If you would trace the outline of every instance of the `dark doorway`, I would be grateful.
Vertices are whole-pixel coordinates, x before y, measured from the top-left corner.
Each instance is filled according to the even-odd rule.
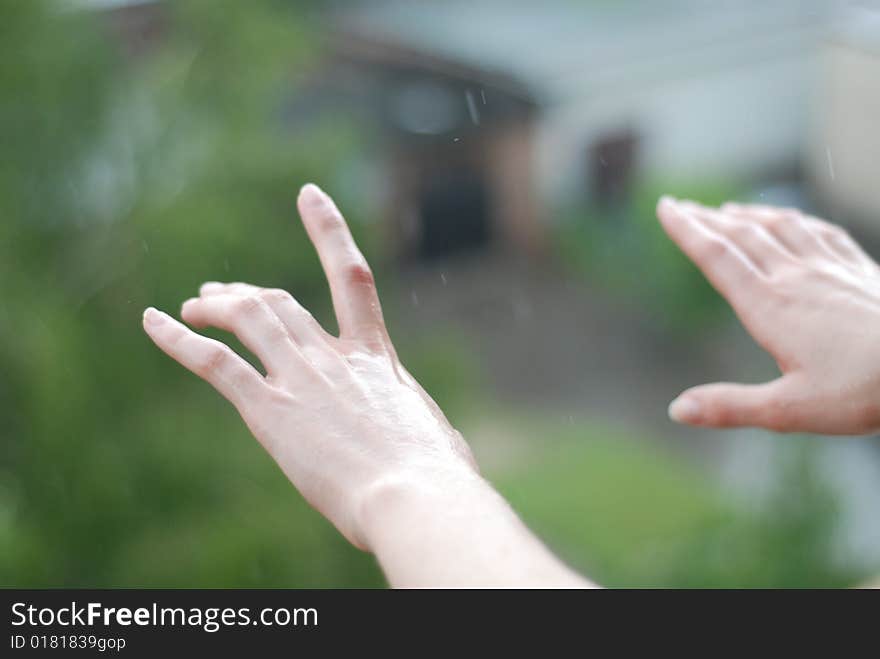
[[[631,198],[637,163],[639,136],[632,130],[624,130],[605,135],[592,144],[589,150],[589,156],[591,175],[591,191],[593,200],[604,208],[619,206],[628,203]]]
[[[479,171],[469,167],[459,167],[441,172],[434,172],[424,181],[419,199],[422,228],[419,249],[419,258],[426,260],[439,259],[469,250],[485,248],[490,242],[489,204],[485,180]]]

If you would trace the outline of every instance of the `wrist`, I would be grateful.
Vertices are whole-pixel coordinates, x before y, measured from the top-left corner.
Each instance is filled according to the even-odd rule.
[[[442,473],[421,474],[416,478],[405,477],[391,478],[376,484],[362,507],[363,546],[373,552],[393,587],[557,586],[576,587],[592,585],[579,577],[556,558],[526,527],[503,498],[472,469],[453,470]]]
[[[454,515],[456,510],[465,510],[479,501],[494,497],[501,500],[489,484],[469,465],[462,464],[428,470],[422,470],[386,475],[370,485],[361,496],[355,513],[359,545],[375,553],[377,549],[394,529],[407,524],[409,520],[421,520],[422,524],[438,514]]]

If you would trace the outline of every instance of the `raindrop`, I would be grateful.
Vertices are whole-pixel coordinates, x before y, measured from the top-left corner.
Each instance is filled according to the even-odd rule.
[[[447,279],[445,273],[441,273],[440,276],[441,281],[444,286],[448,285],[447,284]]]
[[[415,290],[411,290],[411,297],[413,306],[419,306],[419,299],[418,295]]]
[[[480,92],[481,96],[482,104],[485,105],[487,104],[485,92],[484,88],[483,90],[482,88]]]
[[[833,162],[832,155],[830,147],[826,147],[826,155],[829,172],[830,177],[833,182],[835,179],[835,172]]]
[[[145,253],[149,253],[149,247],[146,241],[144,240],[142,240],[142,247]]]
[[[474,96],[471,90],[467,90],[465,93],[465,97],[470,117],[473,124],[479,126],[480,124],[480,117],[476,102],[475,101]]]

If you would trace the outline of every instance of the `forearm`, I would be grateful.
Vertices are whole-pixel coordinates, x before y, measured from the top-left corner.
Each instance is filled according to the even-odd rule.
[[[593,587],[591,583],[575,573],[554,556],[528,529],[504,500],[485,480],[474,474],[449,476],[432,482],[421,480],[402,480],[379,485],[364,508],[366,543],[375,554],[392,587]]]

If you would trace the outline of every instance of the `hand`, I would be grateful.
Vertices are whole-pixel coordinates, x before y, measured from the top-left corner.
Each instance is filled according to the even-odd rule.
[[[212,385],[236,407],[250,429],[306,499],[325,516],[355,545],[368,550],[371,542],[363,518],[372,498],[387,496],[383,491],[399,482],[430,482],[442,488],[476,480],[476,467],[468,447],[428,395],[402,366],[388,337],[371,272],[333,201],[311,183],[303,188],[297,201],[300,214],[327,276],[340,329],[340,337],[331,336],[285,291],[242,284],[205,283],[198,297],[185,301],[181,317],[195,327],[212,326],[233,332],[261,361],[267,373],[265,377],[224,344],[199,335],[164,313],[151,308],[144,311],[144,329],[161,350]]]
[[[700,386],[685,391],[670,406],[670,416],[681,423],[717,427],[757,426],[779,431],[798,431],[828,434],[862,434],[880,430],[880,268],[840,227],[791,209],[728,204],[716,209],[664,197],[658,205],[658,215],[667,233],[705,274],[714,287],[726,298],[755,340],[774,357],[783,375],[771,382],[753,385],[719,383]]]

